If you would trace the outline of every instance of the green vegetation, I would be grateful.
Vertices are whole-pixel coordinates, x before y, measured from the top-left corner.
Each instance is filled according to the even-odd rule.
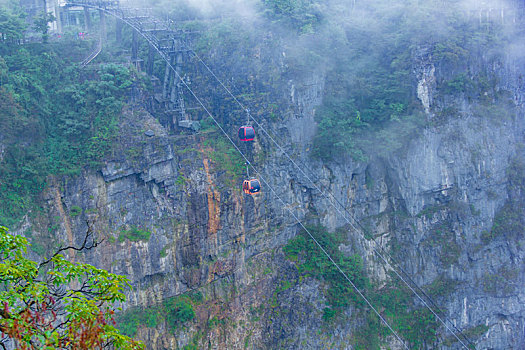
[[[81,214],[82,212],[82,208],[78,206],[72,206],[69,212],[69,214],[71,217],[75,217]]]
[[[33,29],[41,33],[42,35],[42,42],[47,43],[49,36],[48,32],[49,30],[49,23],[50,23],[56,20],[56,17],[51,13],[53,12],[45,12],[43,11],[40,13],[34,18]]]
[[[24,20],[25,15],[17,1],[3,1],[0,10],[0,42],[7,44],[12,44],[16,43],[23,38],[23,33],[27,26],[26,22]],[[0,66],[3,61],[0,56]]]
[[[181,326],[185,323],[192,320],[196,316],[192,305],[187,301],[182,299],[180,300],[175,300],[171,299],[164,303],[167,312],[166,319],[167,324],[170,328],[175,329]]]
[[[2,309],[0,320],[3,336],[13,340],[17,349],[89,349],[102,348],[104,344],[111,342],[116,349],[144,349],[143,345],[121,334],[113,324],[113,315],[117,305],[127,300],[123,291],[130,287],[126,277],[113,274],[87,264],[73,263],[64,258],[59,251],[39,264],[26,258],[28,243],[24,236],[8,234],[7,228],[0,226],[0,283],[2,287],[0,298]],[[57,318],[57,313],[65,317]],[[79,283],[72,285],[72,280]],[[87,248],[81,246],[80,251]]]
[[[188,344],[184,346],[183,346],[182,350],[199,350],[200,348],[197,343],[193,342],[193,338],[192,341],[192,343]]]
[[[0,125],[4,138],[2,142],[5,148],[0,164],[0,222],[13,226],[20,217],[33,208],[38,195],[46,185],[47,175],[77,175],[86,167],[100,167],[100,161],[110,153],[118,128],[119,116],[133,79],[129,70],[125,67],[113,64],[102,65],[97,71],[82,71],[75,62],[86,53],[86,44],[66,41],[59,43],[22,45],[0,45]],[[12,15],[9,20],[14,21],[16,16]]]
[[[124,335],[135,336],[139,326],[151,328],[155,328],[164,321],[171,331],[175,331],[195,318],[194,305],[199,305],[202,301],[202,295],[199,291],[188,295],[183,295],[166,299],[162,303],[145,308],[141,308],[137,307],[131,308],[120,314],[117,318],[118,327]]]
[[[365,293],[374,306],[381,306],[383,315],[408,344],[410,348],[421,349],[437,340],[436,333],[439,327],[433,315],[428,309],[415,306],[412,294],[409,289],[400,283],[395,283],[394,279],[385,286],[379,289],[372,284],[366,276],[361,258],[357,255],[346,256],[337,248],[345,241],[343,231],[332,234],[322,227],[318,226],[312,226],[308,229],[360,290]],[[325,295],[328,305],[324,308],[322,317],[325,322],[330,322],[340,314],[342,310],[350,306],[357,308],[359,312],[357,317],[365,320],[357,334],[354,340],[356,349],[379,349],[382,339],[390,333],[346,280],[306,233],[302,233],[290,241],[282,248],[287,258],[295,263],[300,274],[300,280],[306,276],[310,276],[326,283]],[[453,282],[436,282],[435,289],[442,293],[446,293],[445,288],[454,288]],[[276,294],[291,287],[292,283],[288,281],[281,281],[276,290]],[[276,299],[271,307],[278,307]]]
[[[319,127],[314,143],[313,156],[323,159],[331,159],[343,152],[357,159],[364,159],[367,148],[373,147],[374,151],[391,151],[402,147],[404,138],[409,136],[413,129],[422,123],[421,107],[412,91],[412,47],[413,33],[409,27],[413,18],[402,14],[403,9],[381,8],[382,4],[371,5],[365,18],[356,18],[343,25],[344,32],[337,27],[342,24],[329,22],[325,31],[321,33],[328,42],[327,46],[319,49],[329,53],[334,63],[328,74],[325,95],[322,106],[316,110],[316,117]],[[382,131],[382,133],[373,135],[370,131],[376,133]],[[383,27],[378,32],[377,27]]]
[[[421,307],[416,308],[414,305],[414,297],[410,290],[404,285],[398,283],[378,291],[377,301],[376,305],[380,305],[385,308],[384,314],[391,323],[392,327],[399,331],[400,335],[409,345],[410,349],[423,349],[437,340],[436,334],[439,328],[439,324],[432,313],[427,308]]]
[[[208,117],[200,121],[201,127],[200,131],[204,133],[205,132],[209,132],[218,131],[218,129],[217,125],[213,120],[212,118]]]
[[[44,240],[33,237],[33,232],[29,229],[24,232],[24,236],[27,238],[30,243],[29,246],[31,250],[40,256],[43,257],[46,252],[46,248],[43,243],[43,241]]]
[[[473,204],[471,204],[469,205],[470,209],[471,212],[473,214],[471,215],[478,216],[481,214],[481,210],[477,209],[476,208]]]
[[[316,24],[315,36],[320,45],[310,45],[310,49],[328,69],[322,106],[316,109],[316,119],[319,127],[314,141],[313,156],[323,159],[337,159],[343,152],[361,161],[370,154],[386,155],[402,148],[418,129],[427,124],[422,105],[415,92],[415,80],[421,78],[414,75],[413,66],[418,60],[431,61],[436,67],[436,82],[438,94],[434,94],[433,99],[438,101],[446,96],[461,94],[477,105],[478,115],[499,118],[508,116],[513,103],[498,86],[495,76],[484,73],[474,74],[469,71],[469,64],[479,59],[478,51],[488,51],[492,54],[485,59],[494,62],[498,60],[496,52],[509,41],[496,26],[493,31],[487,31],[465,18],[456,4],[450,2],[446,7],[440,6],[435,1],[416,1],[396,2],[378,1],[364,5],[355,4],[347,16],[329,15],[315,15],[315,11],[303,10]],[[292,17],[295,8],[308,7],[319,1],[288,1],[268,0],[271,9],[283,9]],[[435,110],[440,117],[453,115],[452,111]],[[450,76],[448,72],[461,72]],[[348,19],[339,21],[340,17]]]
[[[167,256],[168,254],[168,250],[170,247],[170,245],[166,245],[161,249],[160,253],[160,257],[163,258]]]
[[[203,349],[199,346],[199,342],[202,338],[204,333],[200,332],[196,332],[193,336],[190,343],[184,346],[183,346],[182,350],[198,350]]]
[[[472,327],[462,331],[466,338],[472,340],[478,339],[481,335],[485,334],[489,329],[489,326],[485,325],[477,325],[479,326]],[[442,345],[449,347],[458,341],[456,337],[449,337],[444,340]],[[476,349],[471,345],[469,345],[469,349]]]
[[[118,240],[120,242],[124,242],[126,239],[133,242],[141,241],[145,241],[145,242],[149,241],[150,235],[151,237],[151,232],[147,230],[142,229],[135,226],[131,226],[130,229],[127,230],[123,228],[122,227],[119,233]]]
[[[175,184],[179,186],[183,186],[186,183],[187,179],[181,174],[179,174],[175,182]]]
[[[439,223],[435,224],[425,240],[424,239],[423,244],[429,247],[438,254],[440,262],[446,267],[456,263],[461,255],[461,248],[456,239],[456,236],[452,227],[450,219],[446,219]]]
[[[495,296],[508,295],[516,290],[516,283],[518,275],[518,270],[503,266],[495,274],[485,273],[479,282],[482,287],[484,292]]]
[[[247,349],[249,348],[249,346],[251,339],[253,331],[251,329],[245,337],[244,340],[244,348]]]
[[[283,248],[284,253],[288,259],[295,262],[301,276],[311,276],[320,280],[324,280],[328,285],[326,292],[329,307],[337,312],[342,310],[352,304],[360,304],[363,302],[351,286],[336,268],[307,234],[304,232],[299,235],[287,243]],[[357,254],[349,257],[344,255],[339,251],[338,247],[343,241],[343,235],[337,235],[329,234],[322,227],[316,226],[308,227],[309,232],[313,234],[323,247],[338,263],[357,288],[363,289],[369,283],[364,273],[362,260]]]
[[[30,247],[31,250],[40,256],[44,256],[46,249],[45,247],[40,241],[32,240]]]
[[[439,212],[444,209],[445,209],[445,205],[427,205],[416,215],[419,219],[420,218],[424,216],[427,219],[432,219],[432,218],[434,214]]]
[[[245,172],[245,161],[235,148],[231,144],[228,140],[224,139],[222,135],[218,137],[209,136],[202,144],[206,147],[211,147],[213,150],[210,155],[213,162],[218,168],[219,171],[225,172],[227,178],[229,178],[232,185],[237,185]]]
[[[511,201],[507,203],[496,213],[490,233],[482,238],[485,243],[497,237],[501,237],[502,236],[511,238],[512,237],[517,238],[524,235],[525,230],[525,225],[523,221],[523,210]]]
[[[507,239],[521,239],[525,233],[525,217],[524,213],[525,201],[522,194],[525,190],[525,163],[519,156],[512,161],[507,170],[507,174],[509,181],[509,190],[508,188],[509,197],[503,207],[497,211],[493,221],[493,225],[490,231],[485,230],[481,232],[480,238],[485,245],[497,238],[504,237]]]
[[[122,333],[128,336],[132,337],[136,335],[138,327],[141,326],[155,328],[158,326],[162,319],[160,314],[157,309],[151,308],[130,308],[120,315],[117,316],[118,327]]]
[[[238,25],[233,19],[226,19],[209,28],[211,30],[206,30],[203,35],[196,44],[195,50],[202,51],[211,49],[226,48],[236,51],[240,50],[244,46],[251,46],[250,35],[248,32],[238,30]],[[213,121],[208,120],[207,124],[210,125]],[[223,60],[226,57],[222,57]]]
[[[308,34],[314,32],[321,19],[321,14],[317,8],[319,1],[315,0],[263,0],[266,10],[265,14],[270,20],[285,26],[302,34]]]
[[[212,64],[221,79],[243,103],[250,106],[254,116],[276,120],[289,103],[279,95],[291,77],[297,92],[307,82],[301,81],[301,77],[325,76],[322,105],[315,109],[318,126],[311,155],[323,159],[332,159],[347,154],[362,161],[372,154],[386,155],[399,150],[425,125],[460,116],[464,111],[450,103],[450,97],[460,95],[472,102],[472,111],[479,116],[508,117],[512,102],[498,86],[496,77],[489,72],[471,72],[472,63],[479,65],[479,52],[486,52],[483,58],[488,65],[497,62],[499,49],[506,45],[508,39],[496,25],[489,30],[467,20],[458,2],[449,2],[447,7],[430,0],[393,2],[382,0],[369,4],[358,2],[328,6],[321,0],[264,0],[254,9],[265,19],[263,28],[257,25],[245,26],[242,20],[228,19],[214,23],[195,21],[187,25],[203,32],[195,44],[195,50]],[[428,122],[416,92],[416,80],[421,78],[420,72],[415,73],[414,68],[430,63],[436,68],[433,72],[437,87],[432,95],[434,119]],[[242,120],[244,115],[228,95],[214,89],[208,97],[221,124]],[[208,89],[213,79],[201,75],[193,77],[192,83],[201,91]],[[202,120],[203,132],[212,132],[217,129],[212,121],[206,118]],[[185,18],[193,11],[182,6],[171,14]],[[163,77],[162,65],[156,65],[156,76]],[[159,11],[166,2],[162,0],[156,5]],[[448,103],[438,103],[446,97]]]

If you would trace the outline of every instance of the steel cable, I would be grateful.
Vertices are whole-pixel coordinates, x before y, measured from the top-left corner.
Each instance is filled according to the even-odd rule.
[[[286,208],[286,204],[283,199],[279,196],[262,175],[261,175],[222,127],[200,99],[193,91],[172,65],[168,57],[154,44],[153,40],[143,33],[133,24],[121,17],[106,9],[101,8],[84,4],[83,5],[71,3],[73,5],[84,6],[98,9],[103,11],[124,22],[138,32],[161,56],[180,81],[186,88],[214,122],[234,147],[245,160],[248,165],[251,166],[254,171],[270,190],[280,201]],[[405,343],[397,333],[370,302],[351,280],[347,275],[333,259],[317,240],[303,224],[290,208],[287,208],[290,214],[305,231],[332,263],[373,311],[403,345],[404,349],[409,349]]]
[[[288,159],[308,180],[321,195],[330,202],[337,211],[353,229],[356,232],[361,235],[362,238],[366,240],[366,238],[339,208],[338,206],[334,204],[333,199],[349,215],[356,224],[363,228],[361,224],[348,212],[342,203],[329,191],[328,192],[333,201],[328,196],[322,189],[318,187],[314,181],[304,172],[303,167],[307,168],[311,172],[312,172],[307,166],[300,167],[279,144],[266,130],[250,113],[249,109],[245,107],[217,76],[194,50],[187,48],[193,54],[233,99],[249,116],[255,123],[264,133]],[[465,349],[469,349],[467,346],[448,325],[428,304],[398,272],[386,258],[373,247],[372,248],[373,252],[390,267],[395,274],[445,327],[462,345]],[[373,240],[382,251],[386,255],[395,263],[402,272],[431,303],[438,309],[435,303],[411,278],[389,254],[374,240]],[[451,324],[454,329],[465,338],[469,344],[474,345],[452,322],[445,317],[446,321]]]

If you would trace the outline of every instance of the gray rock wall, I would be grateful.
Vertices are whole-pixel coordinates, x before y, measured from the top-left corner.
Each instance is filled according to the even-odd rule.
[[[213,160],[213,148],[204,143],[207,134],[172,136],[147,112],[126,111],[122,124],[120,147],[100,172],[89,172],[61,184],[47,195],[53,209],[50,215],[61,218],[56,239],[63,242],[81,240],[89,222],[94,222],[98,238],[105,240],[98,248],[75,258],[129,277],[134,286],[124,307],[153,305],[167,298],[199,288],[205,294],[205,302],[197,307],[197,319],[186,328],[171,332],[163,324],[157,329],[140,328],[138,336],[145,340],[148,349],[172,349],[189,344],[195,334],[200,334],[199,346],[215,349],[299,349],[352,349],[352,336],[359,326],[352,317],[357,311],[350,307],[340,320],[327,328],[321,319],[325,301],[323,283],[312,278],[301,279],[293,263],[285,259],[280,247],[297,234],[298,227],[290,211],[301,220],[314,217],[331,231],[349,224],[332,205],[336,201],[343,204],[350,222],[358,221],[369,226],[375,241],[363,239],[362,231],[348,229],[349,245],[339,247],[345,253],[359,252],[372,279],[380,282],[388,279],[387,269],[371,250],[380,246],[395,257],[421,287],[439,278],[451,279],[457,286],[437,300],[457,327],[466,330],[483,324],[489,330],[471,336],[479,349],[524,348],[524,301],[523,231],[511,237],[482,238],[491,230],[497,216],[512,197],[523,198],[523,194],[510,185],[509,168],[516,159],[523,159],[522,145],[524,136],[523,82],[516,78],[525,67],[522,61],[510,58],[494,71],[500,78],[500,88],[511,91],[517,106],[513,115],[503,118],[496,115],[480,117],[461,96],[455,102],[462,107],[459,115],[427,127],[411,140],[406,148],[387,157],[371,156],[368,162],[360,163],[345,157],[325,165],[309,158],[309,148],[315,131],[314,110],[322,101],[324,82],[323,73],[287,84],[290,107],[283,124],[268,125],[269,133],[290,135],[282,146],[303,169],[305,174],[292,166],[286,156],[267,140],[257,141],[251,152],[266,155],[256,162],[263,184],[263,193],[253,197],[245,196],[223,168]],[[436,71],[430,56],[422,54],[416,58],[417,93],[430,121],[438,108],[435,86]],[[441,328],[439,344],[429,344],[428,348],[454,349],[460,346]],[[149,239],[132,240],[124,233],[134,229],[151,232]],[[290,288],[276,292],[277,285],[285,279],[296,281]],[[84,209],[80,216],[68,217],[67,213],[74,205]],[[214,328],[208,322],[214,318],[224,321]],[[391,348],[399,347],[392,337]]]

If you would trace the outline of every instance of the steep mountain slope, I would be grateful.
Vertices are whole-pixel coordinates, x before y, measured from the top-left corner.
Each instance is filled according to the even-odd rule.
[[[260,129],[253,145],[239,144],[264,180],[261,195],[245,196],[238,188],[245,174],[244,161],[200,109],[193,114],[204,127],[200,133],[173,131],[165,115],[142,101],[130,103],[123,110],[114,147],[104,157],[101,170],[82,170],[81,176],[53,177],[44,195],[50,213],[25,218],[18,232],[32,232],[34,239],[75,242],[82,238],[88,223],[93,223],[103,243],[95,250],[73,257],[131,278],[133,286],[120,321],[123,330],[145,341],[149,349],[196,348],[230,349],[365,348],[403,348],[346,282],[332,269],[290,213],[298,217],[349,272],[355,282],[411,348],[460,349],[461,345],[373,252],[384,249],[432,299],[437,313],[448,319],[479,349],[523,348],[525,344],[524,271],[524,112],[523,57],[510,40],[500,46],[493,42],[508,27],[476,27],[462,47],[462,36],[392,48],[389,41],[377,51],[367,51],[360,37],[373,35],[362,28],[343,27],[330,52],[338,60],[345,55],[356,60],[334,62],[319,53],[327,48],[316,43],[308,18],[290,17],[300,23],[300,43],[294,46],[274,29],[236,32],[228,22],[210,26],[196,45],[210,65],[244,101],[268,132],[276,137],[286,153],[281,152]],[[245,115],[203,69],[189,63],[185,68],[193,89],[208,103],[220,123],[233,138]],[[376,69],[385,80],[363,80]],[[333,203],[343,203],[347,215],[339,214]],[[382,48],[393,54],[384,63]],[[304,174],[289,161],[287,155],[303,168]],[[378,56],[364,61],[363,52]],[[317,36],[327,35],[320,23]],[[350,64],[369,67],[362,72]],[[318,192],[332,193],[337,201]]]

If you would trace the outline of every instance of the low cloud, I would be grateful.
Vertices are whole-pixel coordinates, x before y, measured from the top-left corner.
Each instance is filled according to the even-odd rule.
[[[237,15],[243,17],[250,17],[255,15],[256,3],[259,1],[253,0],[180,0],[179,2],[183,3],[191,8],[199,11],[202,16],[209,17],[231,15]]]

